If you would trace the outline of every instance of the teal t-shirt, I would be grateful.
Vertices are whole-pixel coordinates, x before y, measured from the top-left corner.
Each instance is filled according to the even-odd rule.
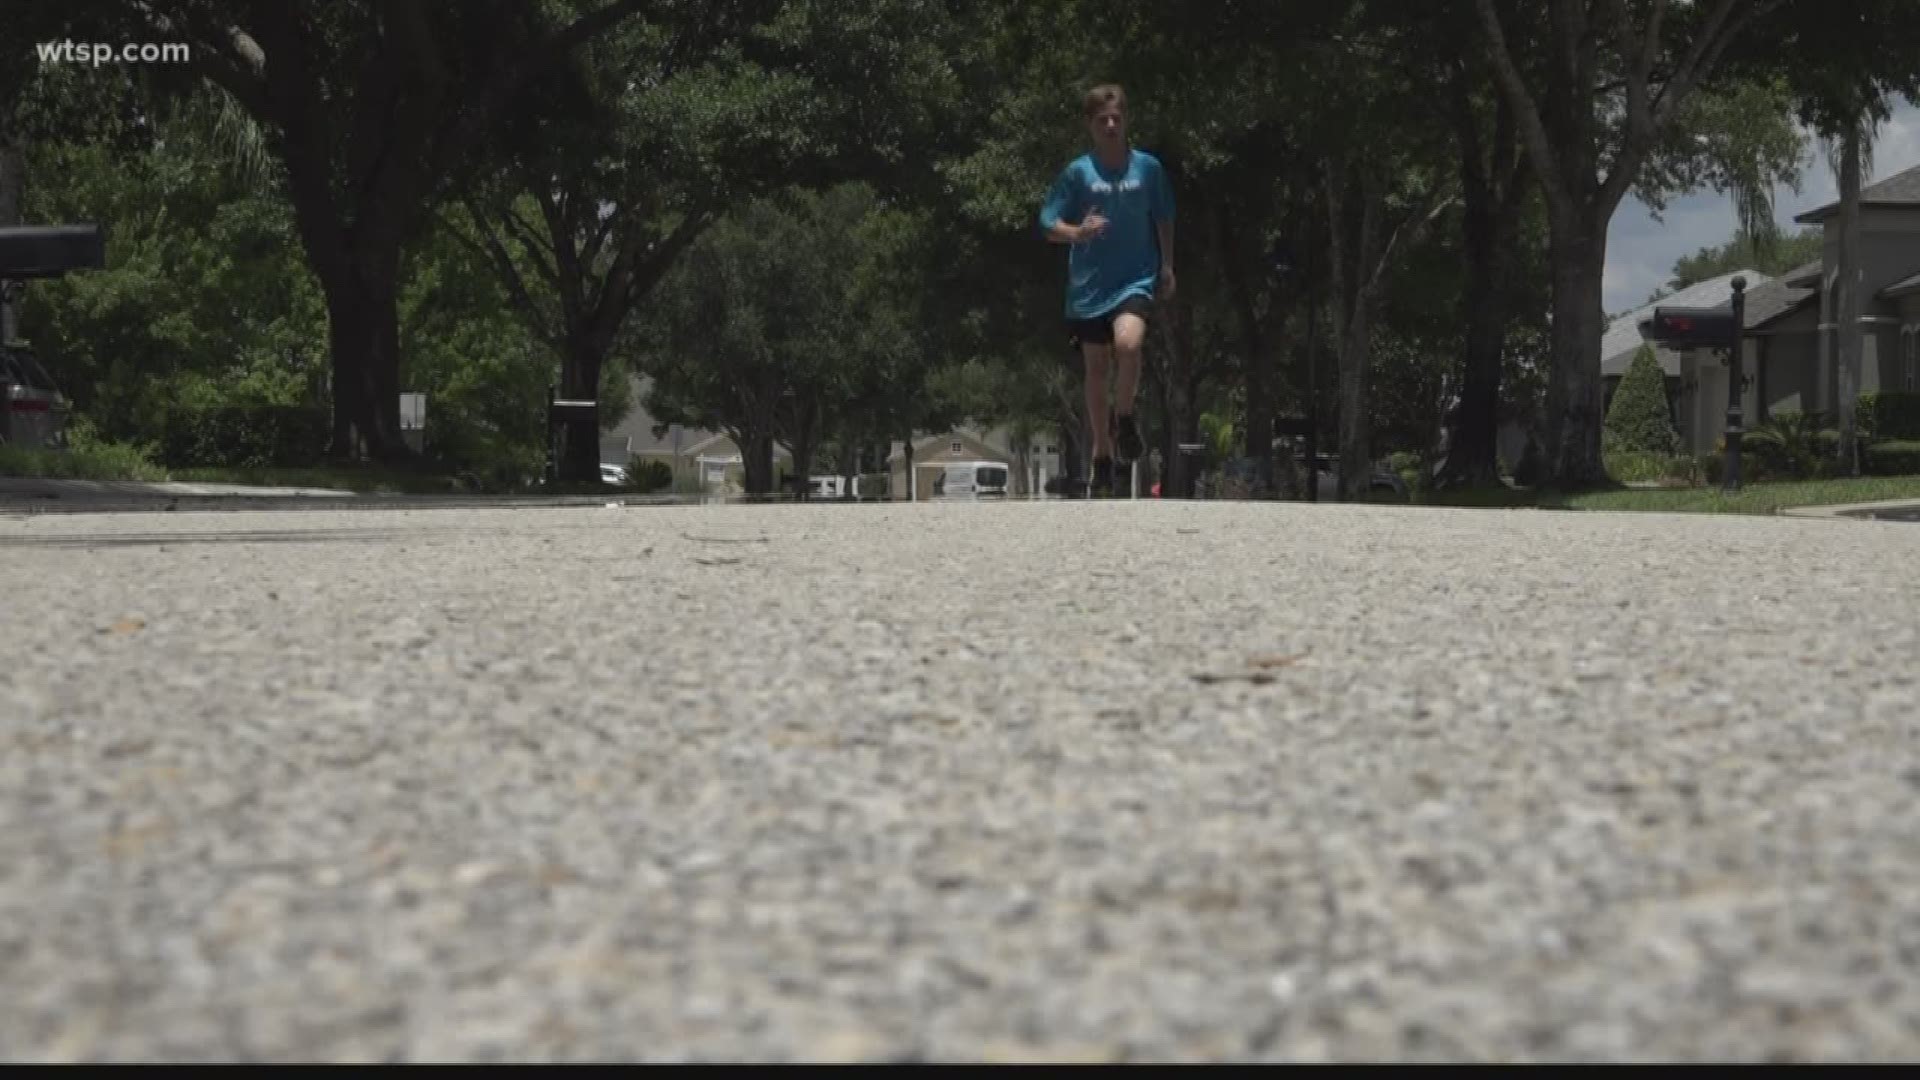
[[[1153,299],[1160,268],[1160,254],[1156,223],[1174,220],[1174,201],[1170,183],[1158,158],[1134,148],[1124,170],[1107,170],[1091,152],[1070,163],[1055,180],[1038,215],[1043,233],[1062,220],[1078,223],[1096,209],[1109,221],[1103,236],[1071,245],[1066,302],[1067,319],[1088,319],[1108,313],[1132,295]]]

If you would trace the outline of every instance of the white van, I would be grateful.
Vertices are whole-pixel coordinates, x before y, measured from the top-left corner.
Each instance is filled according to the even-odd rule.
[[[1008,492],[1009,468],[1004,464],[987,461],[946,462],[934,477],[933,498],[959,499],[1005,497]]]

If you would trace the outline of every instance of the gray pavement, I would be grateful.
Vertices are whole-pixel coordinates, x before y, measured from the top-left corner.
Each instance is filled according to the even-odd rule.
[[[1058,503],[13,516],[0,526],[0,1059],[31,1060],[1619,1060],[1914,1059],[1920,1043],[1920,529],[1875,521],[1262,504]]]

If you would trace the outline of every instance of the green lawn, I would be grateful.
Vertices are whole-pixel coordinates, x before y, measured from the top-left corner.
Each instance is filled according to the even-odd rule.
[[[340,465],[310,468],[208,468],[169,470],[150,461],[132,446],[97,445],[56,451],[0,446],[0,476],[103,481],[181,482],[276,487],[308,487],[368,493],[398,493],[421,494],[454,493],[460,490],[452,477],[405,470]]]

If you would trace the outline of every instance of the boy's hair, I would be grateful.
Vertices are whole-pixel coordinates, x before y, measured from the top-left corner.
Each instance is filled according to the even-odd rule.
[[[1124,114],[1127,108],[1125,91],[1120,85],[1108,83],[1096,86],[1087,91],[1083,99],[1083,117],[1090,120],[1109,104],[1117,104]]]

